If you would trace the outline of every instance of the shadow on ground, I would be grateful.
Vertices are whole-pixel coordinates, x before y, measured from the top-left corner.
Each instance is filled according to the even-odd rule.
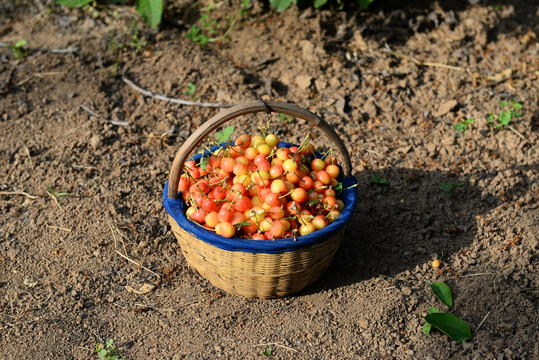
[[[385,185],[374,184],[370,180],[375,173],[367,171],[359,174],[358,203],[355,215],[348,225],[343,241],[330,267],[320,280],[307,289],[304,293],[314,293],[326,288],[334,289],[363,281],[381,275],[390,277],[407,270],[430,263],[433,259],[433,254],[447,258],[454,254],[465,250],[471,245],[478,230],[476,217],[486,214],[503,202],[500,198],[454,174],[437,171],[432,172],[403,168],[392,168],[386,173],[389,180]],[[505,193],[504,197],[516,199],[524,193],[529,187],[524,174],[527,169],[522,169],[522,180]],[[459,184],[450,194],[441,186],[445,183]],[[475,174],[476,179],[486,178],[493,175],[486,173]]]

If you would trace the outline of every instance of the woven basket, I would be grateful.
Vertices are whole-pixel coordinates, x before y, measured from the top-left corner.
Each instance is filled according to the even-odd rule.
[[[295,105],[270,101],[266,103],[256,101],[237,105],[222,111],[206,122],[191,135],[178,151],[171,168],[169,180],[163,192],[163,200],[170,224],[188,264],[214,285],[231,294],[252,298],[270,298],[287,296],[301,290],[318,279],[329,266],[339,246],[347,223],[353,214],[358,199],[354,185],[358,182],[351,174],[351,165],[349,155],[342,141],[329,124],[313,113]],[[269,111],[301,118],[318,127],[333,141],[343,155],[342,168],[344,175],[340,180],[343,184],[343,199],[345,207],[338,219],[325,228],[295,239],[287,238],[270,241],[259,241],[235,238],[226,238],[204,229],[188,220],[185,214],[186,206],[178,192],[178,184],[184,162],[204,138],[226,122],[237,117],[252,113]]]

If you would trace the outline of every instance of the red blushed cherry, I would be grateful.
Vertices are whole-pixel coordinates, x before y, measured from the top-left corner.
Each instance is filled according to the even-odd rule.
[[[311,190],[313,188],[314,182],[312,178],[308,176],[303,176],[299,183],[299,187],[307,191]]]
[[[205,222],[205,217],[207,213],[202,209],[198,209],[191,215],[191,219],[201,224]]]
[[[259,233],[256,233],[252,235],[252,240],[266,240],[265,236],[263,234]]]
[[[243,197],[238,198],[236,202],[235,207],[236,211],[242,212],[242,213],[248,210],[252,207],[252,202],[249,198],[245,197],[241,196]]]

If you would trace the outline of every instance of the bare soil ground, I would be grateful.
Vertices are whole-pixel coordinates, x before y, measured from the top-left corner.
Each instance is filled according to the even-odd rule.
[[[16,60],[8,47],[0,50],[0,359],[90,359],[96,344],[111,339],[129,359],[237,359],[266,358],[262,353],[272,346],[274,359],[539,359],[538,272],[539,196],[539,9],[537,2],[415,1],[404,7],[375,3],[369,11],[290,10],[280,15],[256,1],[229,34],[231,39],[200,46],[183,36],[201,9],[184,1],[168,6],[168,19],[158,32],[145,26],[130,7],[78,10],[35,2],[1,1],[0,6],[0,42],[11,44],[24,37],[30,50],[26,59]],[[293,102],[319,114],[332,124],[349,148],[358,185],[359,203],[335,260],[320,280],[300,293],[283,299],[251,300],[223,293],[189,268],[168,225],[161,198],[175,151],[196,128],[219,110],[169,103],[142,95],[123,82],[122,75],[154,93],[191,100],[185,93],[189,82],[195,85],[198,102],[242,102],[262,98]],[[442,280],[451,287],[456,304],[450,311],[469,323],[475,339],[458,344],[439,332],[421,333],[429,305],[448,311],[432,294],[427,283]],[[508,127],[496,130],[486,122],[489,114],[501,114],[500,102],[514,100],[523,105],[521,117],[514,117]],[[278,123],[278,135],[295,143],[310,131],[318,144],[326,140],[300,120]],[[210,15],[221,21],[237,12],[239,2],[220,2]],[[157,274],[163,279],[154,290],[141,296],[126,289],[155,283]],[[464,138],[452,125],[475,117]],[[241,132],[254,133],[257,125],[246,120],[236,122]],[[450,195],[442,188],[444,183],[459,184]],[[371,182],[375,176],[388,180],[384,186]],[[430,265],[434,258],[442,259],[439,270]],[[52,52],[48,50],[77,47],[76,51]]]

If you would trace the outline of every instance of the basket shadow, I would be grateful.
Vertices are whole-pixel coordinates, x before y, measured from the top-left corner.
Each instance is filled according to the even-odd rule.
[[[458,175],[437,171],[424,171],[402,168],[394,168],[386,173],[388,180],[387,184],[381,185],[371,183],[370,179],[375,173],[368,170],[359,174],[358,203],[354,216],[348,225],[340,247],[331,265],[318,281],[300,293],[305,295],[349,285],[382,275],[389,277],[418,266],[429,265],[435,255],[447,257],[463,250],[472,243],[478,229],[476,217],[486,213],[502,203],[501,199],[468,181],[464,181]],[[449,195],[442,187],[443,183],[458,184]],[[476,176],[480,178],[492,176],[483,172]]]

